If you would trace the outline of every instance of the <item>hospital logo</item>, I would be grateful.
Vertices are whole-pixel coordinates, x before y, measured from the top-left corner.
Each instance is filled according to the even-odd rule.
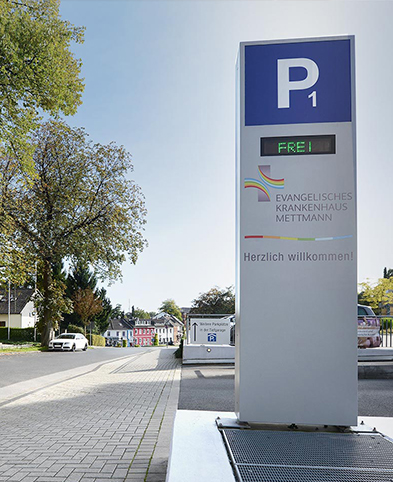
[[[246,178],[244,186],[246,188],[253,188],[258,190],[258,202],[270,202],[271,200],[270,193],[271,189],[284,189],[284,179],[274,179],[270,177],[270,165],[263,165],[258,167],[259,179],[250,178]]]

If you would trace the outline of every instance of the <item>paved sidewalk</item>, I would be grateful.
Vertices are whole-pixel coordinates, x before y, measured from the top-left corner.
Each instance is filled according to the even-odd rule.
[[[164,482],[169,454],[173,419],[177,408],[181,365],[173,356],[174,349],[157,349],[134,359],[111,362],[90,373],[64,381],[56,385],[43,389],[2,405],[0,412],[0,481],[54,482],[129,482],[133,481]]]

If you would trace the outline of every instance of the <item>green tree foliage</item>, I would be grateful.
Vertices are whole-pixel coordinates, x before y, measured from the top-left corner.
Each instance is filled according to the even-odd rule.
[[[124,319],[125,317],[125,312],[120,308],[122,308],[120,304],[117,304],[115,308],[112,309],[110,317],[114,319]]]
[[[78,289],[74,295],[73,300],[73,308],[75,312],[79,315],[82,322],[85,328],[85,333],[87,325],[91,322],[93,317],[101,312],[103,308],[101,300],[96,296],[90,288],[84,289]]]
[[[18,169],[18,159],[4,152],[0,153],[0,233],[3,239],[14,244],[18,250],[27,252],[39,261],[38,268],[42,276],[42,293],[44,301],[40,313],[43,345],[48,344],[54,322],[60,321],[56,311],[49,308],[56,305],[53,296],[60,296],[61,288],[59,284],[54,285],[53,265],[63,260],[75,265],[79,262],[92,268],[99,278],[111,281],[121,277],[121,265],[127,258],[134,264],[139,254],[146,244],[142,233],[146,213],[140,188],[126,177],[132,169],[129,153],[112,143],[105,146],[89,142],[83,129],[73,129],[60,122],[51,121],[43,125],[36,131],[33,139],[34,153],[33,158],[35,175]],[[0,265],[4,264],[0,258]]]
[[[97,277],[91,272],[89,268],[78,261],[75,267],[71,271],[65,279],[66,289],[65,294],[69,299],[73,299],[77,291],[80,290],[90,289],[95,292],[97,285]],[[83,326],[83,323],[78,313],[73,310],[71,313],[64,313],[64,319],[61,323],[62,329],[66,329],[70,323],[71,324],[79,326]]]
[[[46,347],[51,337],[51,330],[58,329],[58,324],[63,318],[63,313],[70,313],[72,310],[72,301],[64,296],[65,287],[64,283],[50,275],[46,277],[42,296],[40,291],[36,292],[34,298],[34,303],[37,311],[38,317],[37,327],[41,334],[41,341]],[[47,343],[43,341],[44,336],[47,336]],[[51,265],[49,264],[48,271],[51,271]],[[48,326],[50,326],[50,331],[48,330]]]
[[[65,293],[71,298],[78,289],[85,289],[90,288],[93,292],[97,286],[97,279],[95,275],[91,272],[89,268],[78,261],[76,265],[68,275],[66,281],[67,288]]]
[[[133,310],[133,317],[135,318],[144,319],[148,319],[150,318],[150,314],[142,309],[138,308],[137,308]]]
[[[107,329],[109,324],[109,320],[112,312],[112,305],[110,299],[106,296],[107,292],[104,288],[100,288],[102,289],[96,291],[96,295],[98,296],[101,301],[102,307],[102,311],[96,315],[91,319],[94,324],[95,331],[98,335],[104,333]]]
[[[361,304],[365,304],[370,306],[378,314],[380,313],[381,309],[384,305],[389,305],[393,304],[393,277],[388,278],[380,278],[376,284],[371,284],[369,281],[358,284],[361,288]]]
[[[192,301],[191,313],[208,314],[231,314],[235,312],[235,297],[232,286],[222,289],[215,287],[209,290],[208,292],[200,294],[199,297]]]
[[[81,103],[81,97],[84,87],[80,74],[81,62],[73,56],[70,50],[71,42],[83,43],[83,28],[78,28],[60,18],[59,11],[60,0],[0,0],[0,55],[1,59],[0,72],[0,143],[7,149],[17,153],[22,163],[31,158],[34,146],[29,142],[29,133],[37,124],[40,119],[40,111],[55,115],[62,112],[66,115],[75,114],[77,108]]]
[[[159,309],[160,312],[165,312],[174,316],[180,320],[181,322],[182,318],[181,311],[180,309],[173,299],[168,299],[164,301],[163,301]]]

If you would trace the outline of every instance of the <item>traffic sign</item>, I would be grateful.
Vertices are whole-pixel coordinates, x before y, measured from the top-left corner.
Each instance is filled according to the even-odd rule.
[[[244,49],[245,61],[245,125],[265,125],[330,122],[350,122],[352,118],[351,87],[352,78],[351,65],[351,38],[328,40],[257,44],[245,45]]]

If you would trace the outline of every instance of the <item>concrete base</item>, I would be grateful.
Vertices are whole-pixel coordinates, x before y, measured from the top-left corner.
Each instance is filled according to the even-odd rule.
[[[175,418],[171,449],[167,472],[166,482],[236,482],[221,435],[216,425],[215,421],[218,416],[222,417],[235,416],[232,412],[218,412],[198,411],[178,410]]]
[[[235,363],[235,347],[228,345],[190,345],[184,345],[183,352],[183,364],[194,364],[223,363],[228,364]],[[366,349],[358,349],[358,361],[393,361],[393,348],[368,348]]]
[[[218,417],[225,420],[232,419],[235,426],[237,422],[236,415],[232,412],[193,411],[177,410],[174,426],[170,457],[168,466],[166,482],[212,482],[236,482],[223,441],[215,422]],[[354,431],[363,431],[368,432],[375,428],[379,432],[393,440],[393,418],[377,417],[358,417],[358,427],[352,427]]]
[[[188,344],[183,346],[183,364],[198,364],[221,363],[226,364],[231,363],[235,363],[235,347],[230,345],[190,345]]]
[[[381,348],[374,348],[358,349],[358,361],[389,361],[393,360],[393,348],[379,347]]]

